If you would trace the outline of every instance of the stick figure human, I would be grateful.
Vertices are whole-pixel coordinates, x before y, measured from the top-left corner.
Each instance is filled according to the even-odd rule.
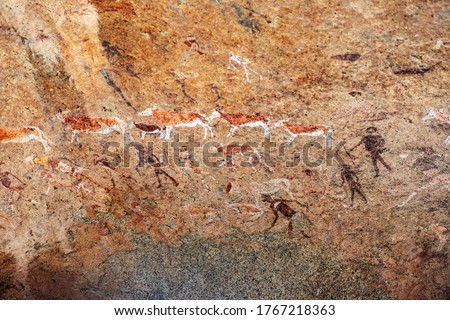
[[[385,142],[384,138],[377,132],[377,128],[373,127],[370,127],[366,129],[367,136],[366,134],[357,145],[350,149],[350,152],[362,144],[364,144],[365,148],[369,153],[371,158],[375,173],[375,177],[379,177],[379,169],[377,163],[379,161],[385,166],[387,170],[391,171],[391,168],[384,160],[380,155],[387,149],[384,148]]]
[[[361,185],[359,181],[359,179],[356,173],[350,166],[351,165],[343,164],[341,167],[341,176],[342,182],[341,187],[343,186],[344,182],[348,182],[347,183],[351,192],[351,202],[350,207],[353,207],[354,201],[355,192],[359,193],[365,202],[366,203],[368,202],[366,197],[363,191],[362,190]]]

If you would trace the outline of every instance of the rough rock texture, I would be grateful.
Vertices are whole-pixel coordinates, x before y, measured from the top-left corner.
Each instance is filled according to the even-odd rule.
[[[11,128],[39,127],[48,139],[52,150],[46,152],[39,141],[0,143],[0,298],[73,299],[279,298],[449,299],[448,243],[450,174],[449,146],[444,142],[450,133],[450,123],[444,119],[421,120],[431,108],[449,114],[450,7],[447,1],[292,0],[237,1],[219,0],[50,0],[44,1],[2,0],[0,4],[0,130],[0,142],[7,142]],[[139,129],[129,128],[130,137],[114,132],[103,134],[81,132],[77,141],[71,141],[71,127],[57,114],[119,119],[165,127],[169,123],[137,114],[157,104],[159,110],[210,115],[217,106],[228,112],[265,116],[273,124],[284,118],[294,123],[331,126],[333,148],[346,141],[337,153],[348,168],[334,159],[326,164],[324,137],[298,137],[289,148],[278,149],[290,136],[283,127],[271,126],[271,139],[278,147],[269,155],[260,144],[264,141],[262,128],[239,128],[231,139],[226,137],[231,125],[224,120],[209,119],[216,136],[204,139],[201,128],[173,128],[183,142],[193,133],[198,144],[258,143],[261,164],[253,157],[254,168],[239,165],[249,157],[235,154],[234,165],[211,167],[202,160],[202,147],[190,155],[184,147],[179,154],[168,148],[169,162],[159,167],[178,182],[162,174],[159,188],[154,164],[137,169],[136,143],[141,142]],[[288,219],[282,215],[269,231],[274,216],[269,203],[261,201],[263,193],[282,200],[298,213],[292,217],[292,233],[288,232]],[[385,142],[365,149],[364,144],[351,150],[366,134],[367,127],[374,127]],[[147,135],[144,143],[154,142],[154,154],[162,161],[165,147],[157,135]],[[391,171],[378,161],[380,175],[376,178],[370,155],[384,159]],[[320,143],[308,149],[310,158],[304,158],[308,142]],[[351,186],[355,194],[354,207],[350,207]],[[341,186],[341,172],[351,177]],[[180,159],[188,164],[183,167],[176,164]],[[367,204],[357,191],[365,192]],[[307,163],[322,160],[321,166]],[[297,160],[295,167],[285,164]]]

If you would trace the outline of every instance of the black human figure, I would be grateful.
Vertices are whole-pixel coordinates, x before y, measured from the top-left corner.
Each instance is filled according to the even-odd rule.
[[[364,144],[366,150],[369,152],[375,172],[375,177],[379,177],[379,169],[377,163],[379,160],[390,172],[391,167],[387,164],[381,156],[385,149],[384,147],[385,141],[383,137],[377,133],[377,129],[374,127],[370,127],[366,129],[367,136],[366,134],[357,145],[350,149],[350,152],[362,144]]]
[[[366,197],[364,193],[361,188],[361,183],[360,185],[359,179],[354,170],[352,170],[350,166],[344,163],[341,167],[341,176],[342,182],[341,187],[343,186],[344,182],[348,182],[347,183],[351,192],[351,202],[350,207],[353,207],[354,201],[355,192],[359,193],[365,202],[366,203],[368,202]]]

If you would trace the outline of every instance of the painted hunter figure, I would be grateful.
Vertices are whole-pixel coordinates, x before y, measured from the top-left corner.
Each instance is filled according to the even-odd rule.
[[[355,171],[349,166],[351,165],[343,164],[341,167],[341,176],[342,182],[341,187],[343,186],[344,182],[347,182],[349,188],[351,193],[351,202],[350,207],[353,207],[354,201],[355,192],[357,192],[362,198],[365,202],[367,205],[367,199],[363,191],[362,190],[361,185],[359,181],[359,179]]]
[[[390,171],[391,167],[385,162],[381,155],[386,149],[384,146],[385,142],[384,138],[378,133],[377,128],[373,127],[366,128],[366,134],[357,145],[350,149],[350,152],[362,144],[364,144],[366,150],[369,152],[375,172],[375,177],[379,177],[379,169],[377,163],[379,161],[384,165],[386,169]]]
[[[288,232],[290,239],[292,236],[293,227],[292,222],[292,217],[298,213],[285,202],[294,202],[304,207],[309,210],[309,204],[303,204],[296,200],[290,200],[279,198],[274,199],[269,194],[262,194],[262,202],[268,202],[275,216],[275,217],[271,225],[267,230],[267,231],[273,228],[277,221],[280,214],[287,218],[289,222],[288,225]],[[301,214],[303,222],[300,230],[301,234],[306,238],[310,238],[310,236],[305,233],[305,225],[312,226],[312,223],[306,215],[303,213]]]

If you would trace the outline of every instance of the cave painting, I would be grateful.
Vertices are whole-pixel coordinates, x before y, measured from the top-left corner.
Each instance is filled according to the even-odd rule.
[[[25,143],[30,141],[35,140],[41,143],[45,151],[49,151],[51,150],[49,146],[48,139],[42,130],[37,127],[31,126],[21,128],[0,128],[0,143]]]
[[[204,140],[208,136],[208,130],[212,138],[214,135],[212,128],[207,121],[206,116],[196,113],[190,113],[160,110],[159,110],[156,105],[151,108],[148,108],[137,115],[142,116],[152,116],[152,118],[160,122],[164,125],[165,129],[165,133],[164,138],[169,141],[173,128],[180,127],[192,127],[201,126],[204,130]]]
[[[366,129],[367,136],[366,134],[357,145],[350,149],[350,152],[362,144],[364,144],[365,149],[369,152],[371,158],[375,173],[375,177],[379,177],[379,169],[377,163],[381,162],[386,169],[391,170],[391,168],[384,160],[381,155],[382,153],[386,151],[384,138],[378,134],[378,129],[374,127],[370,127]]]
[[[13,214],[14,213],[16,212],[14,204],[14,193],[16,193],[20,196],[20,191],[23,190],[26,185],[21,179],[12,173],[8,171],[4,171],[0,172],[0,182],[3,187],[7,190],[8,194],[8,203]],[[5,164],[2,162],[0,162],[0,166],[1,165]]]
[[[321,136],[326,139],[327,147],[331,149],[332,131],[331,127],[322,125],[318,125],[300,124],[290,122],[287,118],[279,121],[272,126],[275,128],[282,127],[292,136],[286,143],[287,146],[291,145],[294,140],[299,136],[312,136],[310,137]]]
[[[350,166],[346,164],[342,164],[341,167],[341,176],[342,182],[341,187],[343,186],[344,182],[346,182],[350,190],[351,194],[351,200],[350,207],[353,207],[355,193],[358,193],[365,202],[367,205],[367,199],[363,191],[357,175],[355,170],[353,170]]]
[[[59,120],[66,124],[72,133],[72,142],[79,142],[79,133],[104,134],[108,134],[112,132],[117,132],[123,135],[129,127],[126,121],[116,117],[112,118],[91,117],[84,115],[64,115],[59,113],[53,117],[53,120]]]
[[[292,224],[292,217],[298,213],[288,205],[287,202],[294,202],[308,209],[310,207],[306,204],[303,204],[295,200],[290,200],[279,198],[273,198],[269,195],[265,194],[266,195],[262,195],[262,201],[269,203],[270,207],[273,212],[275,217],[271,225],[267,230],[268,231],[272,229],[275,225],[278,219],[280,214],[287,218],[289,222],[288,223],[288,233],[291,238],[292,236],[293,227]],[[300,231],[302,235],[306,238],[310,238],[310,236],[305,233],[304,227],[302,224]],[[305,214],[302,214],[303,217],[309,225],[313,225],[311,222]]]
[[[246,82],[250,82],[250,72],[255,74],[261,80],[264,78],[258,73],[251,68],[249,67],[250,63],[250,61],[240,56],[236,55],[233,52],[229,52],[229,61],[228,68],[233,70],[236,69],[236,65],[242,67],[244,71],[245,75]]]
[[[262,127],[264,131],[264,138],[270,138],[270,120],[260,115],[252,115],[240,113],[226,113],[221,107],[217,107],[209,118],[210,120],[217,118],[222,119],[230,124],[231,128],[229,133],[227,137],[232,137],[238,128],[247,127]]]
[[[445,113],[442,109],[437,110],[431,109],[427,114],[422,120],[425,121],[433,119],[435,119],[447,124],[450,124],[450,115]],[[446,145],[450,145],[450,135],[449,135],[444,142]]]

